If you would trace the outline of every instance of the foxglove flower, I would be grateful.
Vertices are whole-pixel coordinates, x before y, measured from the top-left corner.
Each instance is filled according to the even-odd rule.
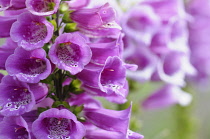
[[[31,50],[43,47],[44,44],[50,41],[51,38],[53,34],[53,25],[47,21],[44,17],[36,16],[29,13],[24,13],[19,16],[18,16],[17,20],[12,26],[10,31],[10,35],[13,40],[14,41],[18,43],[18,45],[27,50]]]
[[[46,107],[51,107],[53,105],[54,101],[53,99],[49,97],[46,97],[40,101],[39,100],[37,104],[37,101],[36,104],[33,108],[33,110],[35,110],[36,111],[39,107],[43,107],[41,108]],[[37,96],[34,97],[37,98]]]
[[[31,91],[32,91],[35,98],[36,102],[37,103],[41,102],[46,97],[48,93],[48,88],[46,84],[42,83],[37,83],[35,84],[28,84]]]
[[[110,7],[108,3],[98,8],[86,9],[80,9],[70,14],[71,19],[75,22],[77,23],[77,28],[78,26],[79,30],[85,34],[90,37],[107,37],[118,38],[120,34],[121,28],[116,22],[115,19],[116,14],[113,8]]]
[[[0,91],[0,104],[1,108],[0,113],[5,116],[13,116],[20,115],[31,110],[35,104],[35,98],[27,83],[22,82],[18,81],[18,79],[14,77],[8,75],[4,77],[3,78],[0,85],[1,90]]]
[[[197,83],[199,83],[203,89],[203,85],[207,85],[207,87],[209,83],[210,67],[210,62],[209,60],[210,56],[208,52],[210,51],[210,41],[208,37],[210,33],[210,29],[208,28],[210,20],[209,18],[210,14],[210,6],[209,1],[203,0],[193,0],[187,3],[187,10],[191,16],[192,18],[189,22],[189,44],[191,52],[191,62],[196,69],[197,71],[197,75],[192,78],[193,77],[189,78]]]
[[[17,19],[17,17],[11,16],[0,16],[0,38],[10,37],[10,30],[12,25]]]
[[[188,47],[187,42],[188,34],[186,20],[188,19],[187,16],[186,12],[184,10],[184,6],[183,1],[179,0],[161,0],[159,1],[143,1],[140,5],[150,6],[156,14],[158,17],[160,21],[160,25],[156,33],[153,35],[150,46],[153,52],[157,54],[162,54],[168,50],[173,50],[175,49],[180,51],[187,52],[188,51]]]
[[[148,109],[154,109],[166,107],[177,104],[184,106],[188,105],[191,101],[192,100],[192,96],[189,94],[181,90],[180,87],[174,85],[168,84],[166,84],[166,85],[162,87],[158,90],[153,93],[147,98],[144,100],[142,104],[143,108]]]
[[[71,93],[71,97],[68,99],[70,106],[78,106],[83,105],[84,107],[84,109],[92,108],[92,109],[96,108],[100,108],[101,107],[101,103],[98,101],[92,98],[91,96],[84,92],[84,93],[78,95],[72,94]]]
[[[39,114],[38,113],[37,109],[35,110],[33,110],[29,112],[25,113],[22,115],[21,115],[27,123],[28,127],[31,137],[31,139],[36,139],[32,132],[32,126],[33,122],[37,119]]]
[[[114,135],[113,138],[114,139],[117,137],[122,137],[122,139],[132,139],[133,136],[134,138],[135,139],[142,139],[143,137],[143,136],[130,130],[129,129],[129,122],[130,118],[131,106],[130,107],[124,110],[120,111],[110,110],[102,108],[96,109],[86,109],[84,112],[85,117],[87,118],[87,122],[89,122],[99,128],[99,130],[95,129],[93,132],[96,130],[96,132],[91,134],[93,135],[91,136],[101,136],[97,133],[103,133],[101,134],[109,133],[106,131],[111,131],[110,133]],[[87,132],[87,136],[89,134],[90,137],[91,131],[91,129]],[[107,134],[107,138],[109,137]],[[102,136],[101,138],[103,138]]]
[[[110,131],[115,131],[120,132],[126,134],[128,129],[130,114],[131,107],[128,108],[128,109],[120,111],[111,110],[102,108],[96,109],[89,109],[85,110],[84,114],[87,119],[87,121],[91,122],[91,123],[100,128],[103,129]]]
[[[109,101],[115,103],[122,104],[126,102],[127,100],[126,98],[128,94],[129,89],[128,87],[128,83],[129,82],[125,81],[124,86],[122,86],[116,89],[110,94],[108,94],[104,92],[98,88],[93,87],[83,84],[82,84],[81,88],[82,88],[89,94],[95,96],[100,96],[105,98]]]
[[[110,38],[100,39],[96,41],[98,42],[89,43],[89,45],[91,49],[92,53],[92,57],[90,63],[92,63],[96,65],[100,65],[103,66],[106,60],[109,56],[117,56],[121,58],[122,58],[123,44],[122,40],[122,36],[121,35],[118,39],[110,40]]]
[[[99,128],[90,123],[87,122],[84,124],[86,128],[86,132],[85,139],[125,139],[125,135],[123,133],[119,132],[110,131]]]
[[[136,41],[143,45],[149,45],[153,36],[158,30],[160,26],[161,22],[160,19],[153,9],[150,6],[146,5],[137,5],[129,10],[122,18],[122,24],[123,30],[128,36],[133,38]]]
[[[45,79],[51,72],[51,66],[50,61],[46,58],[46,54],[44,50],[40,48],[41,49],[36,49],[32,51],[27,51],[20,47],[18,47],[13,54],[9,56],[6,62],[6,66],[5,66],[7,71],[10,75],[15,76],[21,81],[29,83],[37,83],[41,80]]]
[[[84,123],[84,124],[86,128],[86,132],[85,139],[143,139],[144,137],[143,135],[136,133],[130,130],[127,131],[127,135],[123,134],[122,132],[110,131],[99,128],[92,124],[87,122]]]
[[[26,0],[26,6],[29,11],[33,14],[39,16],[48,16],[54,14],[56,12],[57,12],[60,2],[60,0]]]
[[[142,82],[145,81],[150,80],[151,77],[153,73],[157,67],[158,57],[154,54],[146,47],[135,47],[135,44],[132,44],[131,40],[128,44],[130,46],[126,48],[124,54],[124,59],[126,63],[135,64],[138,66],[137,70],[135,71],[128,70],[127,73],[127,77],[128,77],[134,80]]]
[[[145,0],[141,2],[140,3],[140,4],[147,5],[147,4],[153,8],[153,10],[154,10],[156,14],[158,14],[162,21],[171,20],[173,19],[171,18],[178,16],[184,18],[182,17],[186,16],[186,14],[184,10],[183,3],[184,5],[183,1],[179,0],[163,0],[155,1],[151,0],[149,1]]]
[[[88,64],[90,61],[92,54],[92,53],[89,46],[87,45],[87,41],[78,32],[74,32],[76,33],[67,33],[63,34],[58,37],[53,45],[50,49],[49,52],[49,56],[51,60],[58,68],[69,71],[70,73],[74,75],[83,70],[84,66]]]
[[[103,96],[107,96],[118,95],[123,97],[125,99],[121,99],[123,102],[123,104],[127,95],[126,80],[126,68],[121,60],[117,57],[108,57],[103,67],[99,66],[98,66],[91,64],[90,64],[81,72],[77,75],[78,79],[79,79],[82,81],[83,87],[88,92],[94,95]]]
[[[72,0],[70,1],[66,1],[66,2],[69,6],[70,9],[77,9],[75,10],[80,9],[87,6],[89,4],[90,0]]]
[[[25,8],[25,0],[0,0],[0,11],[3,11],[9,9],[18,9]]]
[[[42,112],[39,116],[37,120],[35,120],[32,126],[32,131],[36,138],[41,139],[52,138],[57,139],[55,138],[72,139],[70,138],[77,139],[81,139],[84,137],[85,133],[85,129],[83,125],[79,122],[74,114],[69,111],[65,109],[59,110],[55,108],[53,108],[46,111]]]
[[[195,70],[192,66],[189,61],[189,56],[190,54],[187,41],[188,35],[186,20],[188,19],[184,10],[184,6],[182,0],[166,0],[152,1],[143,0],[137,6],[130,10],[124,18],[126,19],[121,23],[124,27],[125,37],[124,41],[126,46],[124,56],[125,61],[137,64],[139,69],[135,72],[128,71],[128,76],[138,81],[144,81],[149,79],[157,81],[158,80],[162,80],[166,82],[182,86],[185,84],[184,79],[187,74],[191,75],[195,74]],[[170,62],[169,58],[174,60],[177,62]]]
[[[166,55],[164,56],[163,60],[159,62],[158,67],[158,73],[161,79],[166,82],[176,85],[184,86],[185,84],[185,83],[184,79],[186,75],[192,75],[196,73],[195,69],[194,68],[190,63],[189,60],[189,56],[185,53],[175,51],[171,51]],[[174,62],[171,62],[172,61]]]
[[[9,38],[8,37],[5,43],[5,44],[0,47],[0,53],[1,57],[0,62],[0,69],[6,70],[5,69],[5,63],[8,57],[13,54],[15,50],[18,46],[17,43],[14,42]]]
[[[12,117],[5,117],[0,123],[0,138],[5,139],[15,139],[13,138],[22,139],[31,139],[31,135],[30,135],[28,126],[25,120],[20,116],[16,116]]]
[[[4,16],[18,16],[23,13],[25,12],[29,12],[28,11],[25,7],[24,9],[12,10],[14,9],[4,11]]]
[[[162,29],[154,35],[151,42],[150,47],[149,47],[152,52],[158,55],[164,55],[171,51],[179,51],[187,53],[189,53],[189,47],[187,43],[188,36],[188,32],[186,24],[186,21],[182,20],[172,21],[169,20],[167,24],[163,24],[162,27]]]

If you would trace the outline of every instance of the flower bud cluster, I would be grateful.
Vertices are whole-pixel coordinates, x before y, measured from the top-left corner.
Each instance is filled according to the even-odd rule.
[[[5,71],[9,74],[5,75],[0,74],[0,112],[1,116],[0,129],[0,138],[37,139],[120,139],[142,139],[143,136],[130,130],[129,125],[131,111],[131,107],[121,111],[111,110],[103,108],[102,104],[93,97],[95,96],[102,97],[111,102],[121,104],[127,102],[128,88],[128,83],[126,79],[126,70],[135,70],[137,65],[127,64],[123,61],[123,36],[121,27],[116,19],[116,11],[107,3],[102,5],[89,8],[87,7],[91,0],[8,0],[0,0],[0,9],[4,14],[0,19],[0,37],[5,38],[5,42],[0,48],[1,59],[0,60],[0,69]]]

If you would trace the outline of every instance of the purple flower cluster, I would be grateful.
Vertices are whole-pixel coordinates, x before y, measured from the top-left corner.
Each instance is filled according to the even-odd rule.
[[[180,89],[186,85],[185,78],[187,76],[196,75],[196,70],[190,62],[190,57],[191,53],[188,44],[188,33],[187,22],[189,18],[188,14],[184,11],[184,4],[182,0],[143,0],[128,10],[126,12],[121,18],[121,22],[123,30],[125,37],[123,38],[125,45],[125,49],[123,57],[127,63],[135,64],[139,65],[137,71],[128,71],[127,74],[131,79],[141,82],[149,81],[161,81],[165,83],[161,88],[146,99],[143,103],[143,107],[148,108],[146,109],[163,107],[178,103],[186,105],[190,102],[191,96],[185,92],[180,90]]]
[[[196,69],[197,70],[197,74],[193,79],[195,82],[203,87],[204,86],[208,86],[209,80],[210,70],[210,65],[209,60],[210,56],[208,52],[210,49],[210,41],[208,37],[210,33],[210,28],[209,30],[208,25],[210,21],[209,17],[210,15],[210,9],[209,11],[210,6],[209,1],[201,0],[193,0],[187,3],[187,11],[190,15],[189,26],[189,44],[191,52],[191,61],[193,65]]]
[[[136,70],[138,66],[131,64],[126,64],[123,59],[123,39],[122,29],[117,20],[115,10],[107,3],[96,7],[88,8],[89,0],[76,1],[46,0],[0,0],[0,11],[4,11],[4,16],[0,16],[0,37],[5,38],[5,42],[0,48],[1,59],[0,62],[0,69],[5,71],[9,74],[5,75],[0,74],[0,113],[3,118],[0,122],[0,138],[41,139],[124,139],[142,139],[143,136],[130,130],[129,125],[131,111],[131,107],[121,111],[105,109],[99,101],[94,98],[94,96],[102,97],[111,102],[120,104],[125,103],[129,91],[128,82],[126,79],[126,70]]]

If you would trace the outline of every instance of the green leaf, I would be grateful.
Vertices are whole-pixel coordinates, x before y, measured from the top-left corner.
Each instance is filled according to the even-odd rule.
[[[81,112],[83,112],[81,111],[85,108],[84,107],[82,104],[81,106],[75,107],[75,109],[73,111],[74,114],[77,115]]]

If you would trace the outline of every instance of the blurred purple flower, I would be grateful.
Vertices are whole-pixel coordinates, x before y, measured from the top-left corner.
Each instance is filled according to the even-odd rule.
[[[125,36],[124,40],[125,46],[124,58],[126,62],[131,63],[138,65],[138,68],[136,72],[128,71],[128,77],[135,80],[139,81],[143,81],[152,80],[159,81],[161,80],[167,83],[169,83],[182,86],[185,85],[185,75],[193,75],[197,73],[191,64],[189,59],[190,53],[188,46],[188,39],[187,20],[189,19],[184,9],[184,3],[180,0],[158,0],[160,1],[150,0],[151,1],[143,0],[136,6],[128,11],[122,21],[122,24],[124,28]]]
[[[161,80],[165,81],[166,83],[170,83],[175,85],[184,86],[185,84],[185,76],[188,75],[194,75],[196,72],[194,68],[191,64],[189,60],[189,55],[186,54],[186,53],[175,51],[170,51],[170,52],[163,56],[161,60],[158,64],[158,66],[157,71],[159,76]]]
[[[133,71],[129,70],[127,72],[127,77],[128,77],[134,80],[142,82],[145,81],[150,80],[150,78],[153,73],[157,67],[157,63],[159,58],[146,47],[136,47],[134,43],[133,45],[133,42],[129,41],[131,42],[127,42],[127,46],[124,52],[124,58],[125,62],[131,64],[135,64],[138,66],[137,70]]]
[[[151,40],[153,36],[158,30],[160,26],[161,22],[161,21],[158,16],[152,8],[148,5],[136,5],[136,6],[130,9],[122,18],[122,27],[125,34],[132,38],[136,41],[141,44],[148,45],[151,43]]]
[[[153,93],[143,101],[142,105],[144,109],[156,109],[161,108],[168,107],[172,105],[179,104],[183,106],[184,106],[188,105],[191,101],[192,100],[192,96],[189,94],[181,90],[180,87],[174,85],[168,84],[165,85]]]
[[[205,85],[209,84],[210,67],[210,63],[209,58],[210,60],[210,54],[208,53],[210,50],[210,40],[208,37],[210,34],[209,24],[210,20],[210,5],[209,1],[203,0],[191,0],[191,1],[187,3],[187,10],[190,15],[191,15],[191,19],[189,22],[189,44],[191,52],[191,62],[196,69],[197,70],[197,74],[195,77],[191,78],[190,79],[201,85]]]

